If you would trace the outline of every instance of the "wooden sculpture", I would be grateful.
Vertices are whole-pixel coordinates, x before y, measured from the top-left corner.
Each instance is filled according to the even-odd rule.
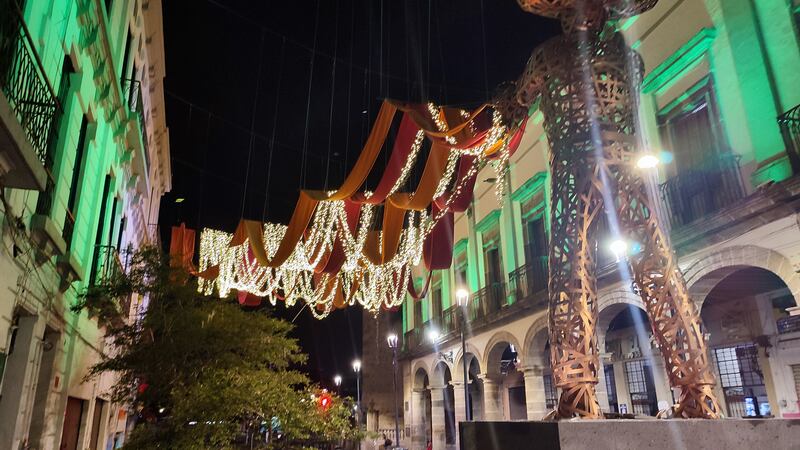
[[[617,214],[621,235],[641,244],[641,252],[628,257],[633,274],[634,289],[642,298],[672,386],[680,388],[681,394],[670,415],[688,418],[719,418],[719,407],[712,390],[715,380],[709,368],[708,356],[697,309],[689,297],[685,283],[666,235],[652,212],[644,181],[635,167],[637,152],[636,115],[642,71],[641,58],[613,28],[617,20],[638,14],[653,7],[657,0],[517,0],[525,11],[561,20],[564,33],[548,41],[535,50],[523,75],[515,84],[503,87],[496,105],[510,123],[524,118],[530,106],[538,100],[550,146],[551,194],[551,237],[549,259],[549,318],[552,368],[555,382],[562,392],[552,418],[602,418],[595,391],[599,361],[596,327],[598,313],[595,271],[596,240],[594,236],[597,223],[607,207],[613,207]]]

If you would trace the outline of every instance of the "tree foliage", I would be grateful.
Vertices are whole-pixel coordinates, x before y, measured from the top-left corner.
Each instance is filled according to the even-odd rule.
[[[328,441],[351,438],[354,432],[351,422],[351,405],[343,399],[335,398],[331,407],[324,411],[312,398],[319,391],[298,368],[307,360],[295,339],[290,336],[292,324],[261,313],[243,311],[235,301],[204,297],[197,293],[195,284],[179,271],[171,268],[167,258],[157,248],[146,248],[132,255],[129,270],[89,289],[75,307],[88,309],[106,324],[112,345],[112,352],[90,370],[90,377],[106,372],[114,372],[118,378],[110,393],[114,401],[131,403],[141,419],[125,447],[133,449],[173,448],[230,448],[245,424],[279,421],[283,440],[269,444],[277,448],[308,439]],[[146,300],[146,307],[137,320],[123,321],[112,316],[134,292]]]

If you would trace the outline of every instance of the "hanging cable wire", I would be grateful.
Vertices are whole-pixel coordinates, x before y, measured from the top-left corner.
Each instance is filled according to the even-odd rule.
[[[480,15],[481,19],[482,41],[483,65],[484,84],[485,98],[488,102],[490,95],[489,89],[488,74],[487,64],[488,65],[486,45],[487,45],[486,40],[485,22],[484,13],[484,1],[480,0]]]
[[[307,95],[306,112],[304,132],[304,140],[303,145],[301,166],[300,183],[301,188],[305,188],[307,165],[306,159],[307,155],[309,138],[311,97],[314,71],[314,67],[316,52],[312,52],[310,61],[309,78],[308,90]],[[316,3],[313,39],[313,47],[315,51],[316,49],[318,32],[320,1],[318,0]]]
[[[205,137],[205,146],[203,152],[203,157],[202,168],[203,172],[206,172],[208,152],[210,145],[210,137],[211,115],[207,115],[207,123]],[[203,205],[204,189],[205,183],[201,181],[199,188],[198,209],[196,227],[199,228],[202,222],[202,215]]]
[[[256,86],[250,128],[251,133],[248,154],[245,179],[243,193],[241,211],[241,217],[244,217],[249,180],[250,166],[255,137],[253,133],[256,119],[261,78],[263,64],[263,60],[262,56],[265,37],[264,31],[262,30],[261,35],[258,56],[259,61],[257,73]]]
[[[272,160],[274,152],[277,123],[280,101],[281,88],[285,59],[285,55],[286,39],[283,37],[281,45],[281,52],[278,76],[276,87],[276,94],[275,104],[273,112],[273,120],[270,140],[269,141],[269,153],[267,167],[267,176],[265,188],[265,198],[262,213],[262,222],[266,222],[266,214],[268,210],[269,202],[269,194],[271,179]]]
[[[347,117],[346,122],[345,155],[343,169],[343,177],[346,176],[348,168],[350,137],[351,104],[351,102],[353,66],[349,66],[347,104],[346,115]],[[354,43],[355,7],[353,2],[351,2],[351,18],[350,39],[349,58],[352,58]]]
[[[329,113],[328,153],[326,161],[326,165],[324,183],[324,190],[327,191],[328,187],[330,164],[331,152],[332,147],[333,117],[335,98],[336,68],[336,59],[334,58],[331,80],[331,95]],[[335,3],[336,17],[334,39],[334,56],[337,54],[338,48],[338,34],[339,22],[338,20],[339,4],[338,0]]]

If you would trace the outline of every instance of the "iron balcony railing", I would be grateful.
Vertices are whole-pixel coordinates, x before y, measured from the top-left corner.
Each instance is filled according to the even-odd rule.
[[[547,256],[537,256],[524,265],[519,267],[509,274],[509,291],[514,293],[517,302],[534,300],[536,294],[547,290],[548,275]]]
[[[18,4],[13,0],[0,0],[0,38],[0,87],[20,123],[38,158],[43,165],[47,165],[49,144],[55,133],[55,124],[62,111],[56,95],[48,82],[40,59],[37,53]]]
[[[791,165],[794,174],[800,174],[800,104],[780,115],[777,120],[782,134],[786,149],[787,156]]]
[[[790,316],[781,318],[777,320],[777,329],[780,334],[789,333],[800,331],[800,315],[796,316]]]
[[[103,285],[124,273],[124,269],[120,255],[116,247],[108,245],[95,245],[95,254],[92,271],[90,275],[90,284],[94,286]]]
[[[468,309],[468,320],[473,321],[485,317],[499,310],[507,304],[506,299],[506,287],[504,282],[493,282],[473,294],[470,299]]]
[[[133,79],[121,79],[123,95],[129,110],[137,115],[142,139],[146,168],[148,171],[150,166],[149,155],[149,146],[148,137],[146,129],[145,112],[141,89],[141,85],[140,81]]]
[[[739,165],[739,156],[729,152],[723,152],[712,157],[698,167],[683,171],[660,186],[661,193],[667,215],[675,228],[687,225],[703,217],[731,204],[744,197],[745,191]]]

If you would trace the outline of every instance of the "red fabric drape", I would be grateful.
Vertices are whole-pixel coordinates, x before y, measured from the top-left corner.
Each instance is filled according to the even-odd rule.
[[[404,114],[400,124],[389,161],[380,180],[371,197],[368,199],[361,193],[354,194],[350,200],[371,204],[379,204],[384,202],[390,191],[400,176],[405,163],[409,156],[419,128],[408,114]]]
[[[445,213],[442,217],[436,224],[424,243],[423,253],[425,266],[429,270],[437,270],[449,268],[452,261],[454,238],[454,213],[449,211]],[[432,214],[435,215],[439,213],[439,208],[434,204],[432,207]]]
[[[179,226],[173,226],[171,230],[170,251],[169,249],[170,258],[170,262],[173,267],[181,267],[190,272],[194,271],[192,260],[194,255],[195,243],[195,231],[186,227],[184,222]]]
[[[430,282],[433,273],[429,271],[424,284],[421,290],[417,291],[414,285],[412,277],[410,277],[408,283],[407,290],[410,296],[415,300],[419,300],[426,296],[429,288]]]

